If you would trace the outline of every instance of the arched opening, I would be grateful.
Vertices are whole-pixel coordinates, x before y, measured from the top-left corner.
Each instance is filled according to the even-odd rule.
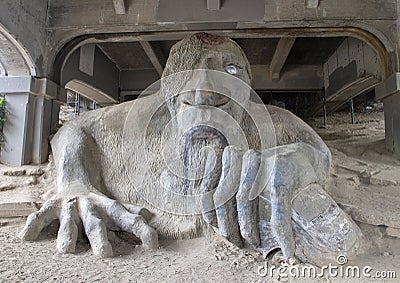
[[[67,99],[65,104],[61,105],[60,109],[59,120],[59,124],[61,125],[65,122],[74,118],[88,111],[92,110],[106,106],[112,105],[117,103],[117,101],[102,91],[96,88],[89,84],[76,79],[75,79],[68,82],[65,86],[67,90]]]
[[[94,102],[99,106],[105,106],[112,105],[118,103],[118,101],[111,96],[107,94],[101,90],[89,84],[79,80],[75,79],[66,83],[65,88],[74,92],[78,93],[87,99],[92,101]]]
[[[34,63],[30,56],[26,50],[20,42],[18,42],[0,23],[0,76],[20,76],[27,75],[36,76],[36,68]]]
[[[77,49],[67,58],[62,67],[60,75],[60,84],[68,89],[82,94],[100,105],[104,106],[118,103],[119,99],[119,70],[114,62],[110,60],[102,50],[96,44],[87,44],[89,45],[84,45]]]
[[[358,96],[373,91],[376,84],[386,79],[395,67],[391,63],[386,45],[375,35],[361,28],[349,27],[347,28],[298,28],[215,30],[209,32],[227,35],[237,41],[242,47],[249,58],[254,76],[253,87],[261,96],[265,103],[276,103],[284,105],[278,101],[286,100],[289,109],[304,117],[323,114],[324,90],[326,97],[326,113],[331,113],[342,107]],[[159,79],[172,45],[180,39],[194,31],[106,34],[85,35],[73,40],[61,50],[55,62],[55,76],[63,84],[74,77],[67,75],[76,72],[75,77],[85,82],[89,82],[117,101],[121,102],[135,98],[147,87]],[[109,64],[102,70],[108,70],[107,79],[119,77],[107,86],[113,85],[113,90],[104,91],[105,87],[99,84],[105,80],[99,80],[91,72],[100,70],[100,60],[95,56],[102,57]],[[82,56],[87,58],[91,56],[91,63],[87,64],[87,59],[82,60]]]

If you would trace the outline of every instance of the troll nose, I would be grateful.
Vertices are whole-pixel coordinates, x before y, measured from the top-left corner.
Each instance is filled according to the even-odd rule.
[[[194,100],[192,104],[192,105],[197,106],[202,105],[215,106],[219,106],[224,104],[228,102],[229,98],[230,97],[215,92],[207,88],[197,88],[194,92]]]
[[[201,105],[218,106],[227,103],[229,100],[229,95],[228,90],[222,92],[221,86],[216,87],[212,75],[208,74],[204,69],[196,74],[197,77],[195,86],[194,86],[192,94],[195,97],[192,97],[192,105]]]

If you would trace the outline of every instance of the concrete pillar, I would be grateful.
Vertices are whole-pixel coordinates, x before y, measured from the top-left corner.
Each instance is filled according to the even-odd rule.
[[[376,86],[375,90],[376,100],[382,100],[384,105],[385,127],[385,140],[386,148],[390,151],[400,155],[400,73],[395,73],[389,77],[386,81]]]
[[[59,115],[61,103],[62,104],[66,103],[66,98],[65,101],[53,100],[52,107],[52,112],[51,123],[50,134],[55,134],[59,127]]]
[[[54,127],[56,118],[58,124],[58,112],[54,115],[54,108],[58,110],[60,101],[65,101],[66,92],[57,85],[49,80],[45,79],[40,79],[29,76],[22,76],[20,77],[0,77],[0,93],[5,94],[6,106],[7,111],[6,120],[4,127],[4,133],[5,141],[1,148],[0,157],[0,162],[6,164],[16,166],[32,163],[39,164],[47,160],[49,148],[49,137]]]

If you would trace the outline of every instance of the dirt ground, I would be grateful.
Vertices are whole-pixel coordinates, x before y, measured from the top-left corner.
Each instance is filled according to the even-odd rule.
[[[26,218],[0,218],[0,282],[193,282],[381,282],[399,282],[399,279],[357,278],[348,278],[326,272],[324,276],[317,278],[302,277],[298,278],[279,276],[275,272],[274,276],[266,275],[265,270],[269,262],[261,256],[249,251],[240,250],[217,238],[211,237],[180,241],[161,241],[161,249],[154,251],[145,251],[126,235],[110,232],[109,236],[116,254],[114,258],[102,259],[96,258],[90,250],[88,243],[82,240],[79,244],[77,253],[64,255],[57,253],[55,240],[57,232],[56,224],[42,232],[37,242],[22,243],[16,236],[21,229]],[[328,126],[322,129],[322,119],[309,121],[330,147],[334,162],[330,184],[327,186],[327,190],[343,209],[349,213],[359,224],[365,236],[366,252],[341,267],[357,266],[361,269],[371,267],[370,276],[380,275],[377,272],[392,278],[394,274],[386,271],[395,271],[400,279],[400,158],[395,158],[385,150],[383,112],[357,113],[356,124],[352,125],[348,114],[340,113],[328,117]],[[40,167],[44,172],[33,171],[39,167],[26,167],[20,176],[4,175],[0,177],[0,202],[13,198],[29,194],[30,199],[40,202],[42,195],[55,186],[53,164],[48,164]],[[10,168],[1,165],[0,170],[2,174]],[[305,265],[295,265],[300,269]]]

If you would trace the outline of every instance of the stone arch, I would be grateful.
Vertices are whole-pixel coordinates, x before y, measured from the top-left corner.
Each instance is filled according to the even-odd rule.
[[[18,76],[25,75],[36,76],[36,68],[31,57],[27,51],[20,42],[16,39],[0,24],[0,76]]]
[[[65,84],[65,88],[73,91],[80,94],[87,99],[88,99],[95,102],[99,105],[104,106],[112,105],[118,103],[118,101],[117,100],[100,89],[88,83],[78,79],[72,79]]]

